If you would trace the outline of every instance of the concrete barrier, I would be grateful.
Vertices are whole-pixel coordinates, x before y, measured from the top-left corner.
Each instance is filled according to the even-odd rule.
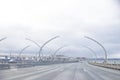
[[[89,62],[89,64],[102,67],[107,68],[118,70],[120,70],[120,64],[114,64],[106,63],[108,64],[102,63],[95,63]]]
[[[68,63],[74,63],[72,61],[70,62],[51,62],[48,61],[44,62],[36,62],[22,63],[10,63],[0,64],[0,70],[11,69],[15,68],[19,68],[32,67],[36,66],[49,65],[55,64]]]
[[[0,64],[0,70],[7,69],[11,68],[10,67],[10,65],[8,64]]]

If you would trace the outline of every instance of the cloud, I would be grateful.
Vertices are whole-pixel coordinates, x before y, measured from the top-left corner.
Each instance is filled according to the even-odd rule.
[[[9,52],[12,48],[14,52],[18,52],[25,46],[29,44],[33,46],[32,47],[26,50],[25,53],[34,53],[38,51],[39,49],[35,45],[30,42],[26,41],[25,38],[29,38],[36,41],[37,42],[41,45],[46,41],[51,38],[58,35],[60,36],[60,38],[53,41],[46,46],[43,51],[45,53],[49,52],[49,49],[52,49],[51,53],[55,51],[58,48],[64,45],[72,46],[64,50],[63,53],[72,56],[80,56],[91,57],[90,51],[81,47],[81,45],[85,45],[90,47],[97,53],[101,53],[97,55],[100,56],[104,56],[104,53],[100,46],[93,42],[84,38],[84,36],[89,36],[97,40],[102,44],[104,45],[110,55],[117,54],[119,54],[119,50],[120,40],[119,36],[120,32],[119,33],[120,27],[120,13],[119,9],[120,9],[120,3],[113,0],[63,0],[57,1],[59,0],[43,0],[45,1],[39,0],[21,0],[17,1],[15,0],[8,1],[10,0],[3,0],[5,1],[0,1],[0,36],[1,38],[5,36],[8,38],[4,41],[0,43],[0,49],[2,53],[5,52]]]

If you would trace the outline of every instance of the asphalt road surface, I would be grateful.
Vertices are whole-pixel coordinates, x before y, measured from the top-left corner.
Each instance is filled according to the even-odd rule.
[[[13,69],[15,68],[8,70],[0,70],[0,80],[120,80],[120,71],[109,69],[99,67],[90,65],[88,63],[84,62],[80,63],[80,62],[78,63],[72,63],[60,64],[48,65],[40,66],[25,68]]]

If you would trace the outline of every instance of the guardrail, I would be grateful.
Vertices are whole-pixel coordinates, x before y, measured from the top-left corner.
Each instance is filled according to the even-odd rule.
[[[89,62],[89,64],[101,67],[107,68],[111,69],[120,70],[120,64],[116,64],[104,63],[97,63]]]
[[[19,68],[32,67],[36,66],[49,65],[55,64],[68,63],[74,63],[76,61],[63,62],[59,62],[55,61],[57,62],[36,62],[22,63],[10,63],[0,64],[0,70],[10,69]]]

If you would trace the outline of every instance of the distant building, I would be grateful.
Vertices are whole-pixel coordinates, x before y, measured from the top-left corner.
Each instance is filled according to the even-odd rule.
[[[86,60],[86,57],[77,57],[75,58],[79,61],[83,61]]]

